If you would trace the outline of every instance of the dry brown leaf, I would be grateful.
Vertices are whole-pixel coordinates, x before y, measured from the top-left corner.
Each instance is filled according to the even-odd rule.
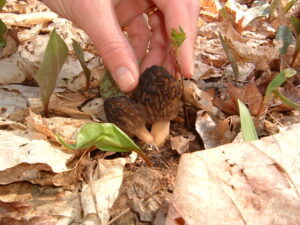
[[[23,131],[8,131],[0,130],[0,167],[0,183],[5,184],[13,182],[27,180],[34,181],[38,180],[37,183],[43,178],[39,177],[39,171],[47,171],[57,173],[69,170],[66,165],[67,162],[74,154],[63,152],[57,148],[53,147],[47,142],[43,140],[32,139],[28,133]]]
[[[178,136],[170,138],[171,146],[172,149],[177,151],[178,155],[179,153],[180,155],[189,150],[189,145],[190,141],[193,141],[196,137],[193,135],[189,137],[186,138],[186,137],[179,135],[181,136]]]
[[[239,114],[238,106],[237,104],[237,100],[239,99],[245,104],[246,104],[252,116],[258,115],[260,111],[263,99],[262,95],[257,88],[254,81],[253,80],[243,87],[239,88],[235,87],[234,85],[229,83],[227,87],[228,97],[224,100],[222,100],[218,98],[215,98],[214,102],[217,107],[221,110],[231,115]]]
[[[195,123],[196,130],[200,136],[204,144],[205,149],[206,149],[210,148],[229,143],[233,140],[237,133],[236,128],[239,121],[234,119],[230,117],[224,120],[213,120],[209,114],[202,111],[198,111],[197,116],[196,125]]]
[[[299,140],[300,132],[300,124],[285,132],[261,139],[257,141],[225,145],[216,148],[189,154],[182,155],[177,174],[175,189],[169,212],[166,225],[176,225],[175,218],[183,218],[186,224],[204,224],[208,225],[223,224],[247,224],[251,225],[258,224],[271,225],[275,223],[279,225],[285,224],[294,225],[300,224],[300,216],[299,212],[300,204],[300,168],[299,170],[300,156]]]
[[[111,208],[119,193],[119,189],[121,185],[123,177],[123,170],[126,163],[126,159],[120,159],[110,160],[98,160],[98,164],[94,175],[90,174],[90,180],[88,184],[84,184],[82,188],[81,197],[81,201],[85,217],[92,214],[97,214],[101,224],[105,224],[109,221],[110,217],[109,210]]]
[[[76,190],[74,192],[61,189],[63,188],[42,187],[26,183],[17,183],[0,187],[1,199],[0,209],[1,213],[0,224],[28,224],[32,225],[39,224],[69,224],[75,221],[79,222],[82,219],[81,214],[81,206],[79,194]]]

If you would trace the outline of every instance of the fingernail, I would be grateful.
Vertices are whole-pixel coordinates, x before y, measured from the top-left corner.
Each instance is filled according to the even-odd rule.
[[[118,85],[122,91],[129,91],[129,88],[132,87],[135,82],[134,78],[132,74],[128,68],[124,67],[121,67],[117,69],[114,76]]]

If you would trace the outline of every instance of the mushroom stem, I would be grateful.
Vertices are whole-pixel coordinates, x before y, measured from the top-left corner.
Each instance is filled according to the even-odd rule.
[[[143,126],[139,129],[137,129],[136,133],[134,135],[139,138],[139,139],[143,141],[147,144],[152,144],[153,142],[153,136],[151,134],[145,126]]]
[[[154,144],[158,147],[164,144],[165,141],[169,134],[170,121],[164,121],[160,122],[157,122],[153,124],[151,129],[151,133],[154,139]]]

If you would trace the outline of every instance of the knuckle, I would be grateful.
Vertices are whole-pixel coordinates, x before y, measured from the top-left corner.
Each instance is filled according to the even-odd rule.
[[[114,58],[122,52],[125,48],[122,42],[121,41],[117,41],[111,40],[105,43],[102,43],[102,48],[98,51],[100,51],[100,55],[104,58]]]

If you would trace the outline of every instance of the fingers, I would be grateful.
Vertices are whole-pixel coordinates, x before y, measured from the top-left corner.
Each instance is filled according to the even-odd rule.
[[[141,65],[141,71],[143,71],[147,68],[153,65],[162,65],[166,57],[168,50],[170,47],[170,42],[164,26],[163,20],[163,16],[161,12],[155,12],[149,19],[149,24],[152,30],[152,35],[150,41],[149,52],[145,57]]]
[[[139,73],[137,62],[134,52],[125,36],[120,28],[119,23],[115,15],[113,6],[111,1],[87,0],[81,3],[81,15],[85,15],[80,20],[76,20],[77,24],[87,33],[97,48],[107,67],[121,90],[127,92],[133,90],[138,83]]]
[[[165,23],[167,35],[170,37],[172,28],[179,31],[179,26],[181,26],[187,35],[187,38],[179,49],[178,56],[178,60],[181,67],[182,73],[185,77],[191,77],[193,73],[194,68],[193,63],[193,47],[196,34],[196,30],[197,20],[199,12],[199,6],[197,0],[182,0],[172,1],[172,4],[170,4],[170,0],[152,0],[162,12],[164,16]]]
[[[127,32],[128,32],[130,43],[132,47],[139,62],[143,59],[146,53],[148,47],[150,36],[150,31],[146,20],[144,16],[142,15],[139,16],[132,20],[128,26]]]

